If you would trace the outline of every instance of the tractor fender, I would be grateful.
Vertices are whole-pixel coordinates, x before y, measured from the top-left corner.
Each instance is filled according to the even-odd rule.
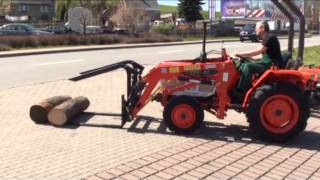
[[[243,103],[243,107],[245,111],[246,111],[250,98],[253,94],[256,89],[264,84],[268,84],[283,83],[297,85],[302,91],[306,88],[306,83],[303,76],[299,71],[295,70],[285,70],[273,69],[269,69],[261,75],[259,79],[258,79],[254,82],[252,87],[248,90],[245,96]]]

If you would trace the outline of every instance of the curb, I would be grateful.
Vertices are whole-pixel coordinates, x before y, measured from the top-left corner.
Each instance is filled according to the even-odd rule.
[[[68,47],[52,49],[24,50],[20,51],[16,51],[0,52],[0,58],[13,57],[23,56],[34,55],[50,54],[59,53],[80,52],[83,51],[91,51],[115,49],[134,48],[155,47],[168,46],[183,45],[202,44],[202,40],[200,41],[193,41],[179,42],[159,43],[137,44],[124,44],[116,45],[118,44],[111,45],[105,46],[107,45],[101,45],[81,47],[73,47],[75,48]],[[240,40],[238,39],[229,39],[225,40],[207,40],[206,43],[213,43],[232,42],[237,42]],[[280,35],[279,39],[287,39],[287,37],[281,37]]]
[[[46,50],[40,49],[37,51],[17,52],[10,52],[0,53],[0,58],[9,57],[23,56],[34,55],[48,54],[59,53],[77,52],[84,51],[89,51],[104,50],[113,49],[134,48],[155,47],[167,46],[182,45],[200,44],[203,42],[201,41],[193,41],[189,42],[183,42],[163,43],[142,44],[135,44],[131,45],[129,44],[124,45],[120,45],[104,46],[106,45],[98,46],[90,47],[90,46],[81,48],[83,47],[70,48],[66,47],[66,49],[60,48],[62,49],[50,49]],[[214,43],[231,42],[235,42],[240,41],[237,39],[229,39],[225,40],[207,40],[207,43]]]

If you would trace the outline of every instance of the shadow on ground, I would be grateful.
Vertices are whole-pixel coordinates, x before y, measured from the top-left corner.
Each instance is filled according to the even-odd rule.
[[[312,99],[310,100],[311,112],[311,117],[318,118],[320,118],[320,102],[316,100]]]
[[[62,128],[75,129],[81,127],[109,128],[118,129],[123,129],[129,132],[134,133],[155,133],[159,134],[168,135],[180,136],[169,131],[163,121],[159,119],[147,116],[140,116],[128,126],[125,126],[125,128],[121,128],[121,114],[111,113],[106,113],[86,112],[76,117],[64,126],[58,128]],[[254,143],[259,144],[268,144],[266,143],[255,139],[253,134],[249,131],[248,126],[245,126],[236,124],[226,125],[220,122],[211,122],[205,121],[202,126],[195,134],[191,135],[183,135],[183,137],[198,138],[209,140],[218,140],[230,142]],[[292,147],[304,149],[315,150],[320,150],[320,133],[311,130],[302,132],[298,137],[286,143],[282,144],[272,144],[285,147]],[[99,124],[88,121],[95,116],[107,116],[114,117],[114,124]],[[311,112],[312,112],[311,116],[315,118],[320,118],[320,103],[313,102]]]
[[[166,126],[162,120],[147,116],[139,116],[136,120],[131,123],[129,127],[126,127],[122,130],[126,130],[131,133],[153,133],[165,135],[176,136],[181,136],[189,138],[198,138],[208,140],[218,140],[233,143],[231,142],[251,143],[267,145],[268,143],[255,139],[253,134],[249,131],[248,126],[245,126],[236,124],[226,125],[222,123],[218,122],[211,122],[205,121],[202,126],[195,134],[191,135],[178,135],[169,131]],[[281,144],[277,143],[271,144],[276,146],[297,148],[320,151],[320,133],[311,130],[302,132],[299,136],[292,140],[286,143]],[[80,116],[61,128],[75,129],[79,127],[109,128],[118,129],[122,129],[120,125],[120,116],[113,120],[119,124],[97,124],[88,122],[89,120],[98,114],[83,114]],[[107,113],[102,114],[100,112],[99,115],[108,116],[118,116],[117,114]]]

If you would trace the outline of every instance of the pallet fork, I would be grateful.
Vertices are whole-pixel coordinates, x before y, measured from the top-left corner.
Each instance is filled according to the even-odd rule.
[[[132,120],[132,117],[130,115],[131,111],[133,110],[134,106],[138,100],[145,85],[145,84],[141,82],[141,76],[144,69],[144,67],[134,61],[130,60],[126,60],[124,61],[105,66],[90,70],[79,73],[81,75],[68,79],[72,81],[77,81],[89,78],[103,73],[107,73],[112,71],[117,70],[122,68],[126,70],[127,78],[127,94],[125,99],[125,95],[122,95],[121,100],[122,108],[121,117],[122,121],[121,123],[121,127],[123,127],[126,122]]]

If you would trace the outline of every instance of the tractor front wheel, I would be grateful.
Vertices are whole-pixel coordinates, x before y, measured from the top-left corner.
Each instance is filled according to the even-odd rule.
[[[172,98],[165,107],[164,109],[163,116],[164,121],[169,129],[174,132],[178,134],[190,134],[196,131],[201,125],[203,121],[204,117],[204,112],[197,100],[192,97],[188,96],[179,96]]]
[[[310,110],[308,106],[308,100],[299,89],[295,86],[287,84],[280,84],[275,86],[265,85],[257,89],[251,98],[248,107],[247,116],[250,128],[257,137],[263,140],[277,142],[284,142],[292,138],[297,135],[304,130],[307,124],[307,120],[310,115]]]

